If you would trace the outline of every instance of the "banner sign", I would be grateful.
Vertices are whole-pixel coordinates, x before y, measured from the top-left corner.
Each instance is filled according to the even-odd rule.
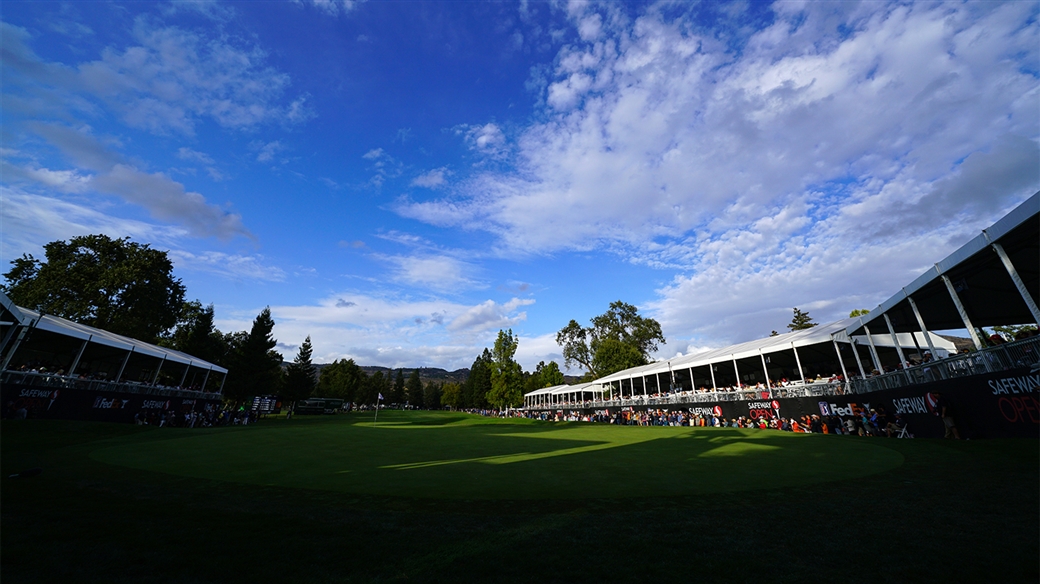
[[[102,391],[94,391],[69,387],[59,389],[28,387],[15,384],[4,384],[0,389],[0,397],[5,411],[25,408],[30,418],[42,418],[121,422],[132,423],[137,412],[168,412],[213,411],[220,408],[220,400],[206,400],[190,398],[181,398]]]
[[[902,416],[915,436],[941,438],[945,433],[945,426],[936,407],[939,391],[945,399],[962,438],[1040,437],[1040,373],[1024,369],[952,379],[902,388],[862,394],[792,398],[764,399],[722,402],[634,406],[636,410],[681,410],[703,416],[721,416],[729,420],[741,417],[758,419],[797,418],[808,415],[852,417],[870,414],[870,409],[884,409],[890,420],[897,414]],[[620,408],[610,408],[612,413]]]

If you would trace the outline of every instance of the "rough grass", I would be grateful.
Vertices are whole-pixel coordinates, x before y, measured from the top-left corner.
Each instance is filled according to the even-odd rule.
[[[76,422],[6,420],[0,428],[3,477],[32,466],[45,469],[37,478],[2,480],[0,574],[5,582],[201,582],[536,581],[563,582],[728,580],[979,581],[1036,582],[1040,573],[1040,449],[1036,440],[950,441],[866,439],[759,432],[511,423],[452,414],[380,414],[380,426],[353,416],[269,420],[250,427],[191,431]]]

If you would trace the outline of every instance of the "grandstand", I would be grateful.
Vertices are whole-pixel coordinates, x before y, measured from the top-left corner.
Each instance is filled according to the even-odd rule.
[[[867,314],[701,353],[678,357],[620,371],[586,384],[545,388],[524,395],[525,410],[596,410],[715,407],[730,414],[786,409],[806,413],[829,411],[824,404],[885,403],[897,413],[930,414],[925,397],[936,391],[957,393],[965,411],[975,417],[981,435],[1035,435],[1040,416],[1036,393],[1040,385],[1040,338],[1033,331],[1011,341],[984,336],[980,327],[1009,326],[1040,323],[1040,191]],[[968,333],[974,349],[957,352],[955,344],[936,331]],[[767,409],[757,400],[769,400]]]
[[[0,387],[5,405],[25,406],[32,416],[129,421],[135,412],[144,409],[195,409],[201,401],[202,407],[215,407],[221,400],[227,369],[184,353],[60,318],[15,305],[7,295],[0,292]]]

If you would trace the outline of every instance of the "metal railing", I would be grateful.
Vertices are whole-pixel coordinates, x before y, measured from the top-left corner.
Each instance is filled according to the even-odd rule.
[[[840,395],[847,393],[859,394],[898,388],[944,380],[1030,367],[1040,370],[1040,336],[982,349],[978,351],[952,355],[944,359],[929,362],[864,379],[854,378],[847,382],[807,383],[774,388],[768,398],[761,397],[770,391],[766,389],[696,392],[680,392],[658,396],[637,396],[632,397],[529,405],[524,410],[549,410],[579,408],[663,406],[691,406],[701,403],[748,401],[767,399]]]
[[[1011,370],[1026,367],[1037,367],[1040,363],[1040,336],[1026,339],[983,349],[975,352],[956,354],[944,359],[933,361],[868,378],[851,380],[850,389],[853,393],[867,393],[887,389],[893,389],[937,381]]]
[[[40,373],[6,370],[0,376],[0,384],[6,385],[10,384],[26,387],[52,388],[59,389],[67,388],[91,391],[111,391],[124,393],[170,397],[218,400],[223,399],[221,394],[156,385],[127,382],[116,383],[109,381],[72,377],[48,373]]]
[[[690,392],[678,392],[657,396],[647,396],[637,395],[633,397],[564,402],[530,405],[523,409],[530,410],[549,410],[575,408],[587,408],[649,406],[691,406],[701,403],[708,403],[738,401],[752,401],[766,399],[841,395],[846,392],[845,382],[825,382],[801,384],[774,388],[771,391],[765,388],[747,389],[728,391]]]

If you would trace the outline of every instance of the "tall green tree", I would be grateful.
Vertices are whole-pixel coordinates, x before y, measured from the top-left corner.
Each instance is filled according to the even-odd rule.
[[[423,388],[423,404],[426,409],[433,410],[440,409],[441,405],[442,384],[438,383],[430,382]]]
[[[564,375],[560,370],[558,365],[555,361],[551,361],[547,364],[539,363],[536,369],[536,372],[540,379],[541,384],[540,388],[552,387],[564,384]]]
[[[173,265],[166,253],[132,241],[128,238],[112,239],[104,235],[86,235],[44,245],[46,261],[41,261],[27,254],[12,261],[12,269],[3,275],[8,280],[4,290],[16,304],[98,328],[149,342],[155,342],[176,325],[184,300],[185,289],[180,279],[173,277]]]
[[[160,344],[199,358],[211,363],[223,366],[226,360],[228,347],[224,335],[214,327],[214,308],[212,303],[204,308],[198,300],[183,303],[179,321],[172,334],[165,338],[161,339]]]
[[[381,403],[386,404],[386,397],[390,390],[391,386],[387,377],[380,371],[376,371],[372,375],[367,377],[359,390],[357,398],[357,403],[362,404],[374,405],[377,403],[378,395],[382,394],[384,398]]]
[[[444,384],[441,390],[441,405],[446,406],[454,410],[459,408],[462,402],[462,385],[454,382],[449,382]]]
[[[406,399],[405,390],[405,379],[403,369],[398,369],[391,394],[388,400],[389,403],[404,404]]]
[[[599,341],[593,361],[594,370],[600,376],[642,365],[647,364],[648,360],[636,347],[613,338],[606,338]]]
[[[849,317],[852,318],[869,314],[870,310],[868,309],[855,309],[850,312]]]
[[[351,359],[337,360],[321,369],[317,388],[318,394],[322,397],[327,397],[343,399],[349,402],[356,402],[358,394],[362,385],[368,379],[362,369]]]
[[[282,394],[284,399],[294,402],[305,399],[311,396],[316,385],[316,372],[311,360],[313,349],[309,335],[301,345],[298,353],[294,360],[285,370],[284,374]]]
[[[487,394],[491,390],[492,354],[486,347],[482,354],[477,357],[471,367],[468,377],[463,385],[461,405],[462,408],[484,408],[488,407]]]
[[[228,374],[224,389],[225,397],[236,402],[245,401],[249,396],[278,394],[280,389],[282,355],[274,350],[277,342],[272,333],[275,322],[271,316],[270,309],[265,307],[254,320],[250,332],[233,334],[227,337],[232,345],[228,361]]]
[[[523,372],[521,366],[513,359],[520,340],[512,334],[511,329],[507,331],[500,330],[492,352],[491,375],[491,389],[487,396],[488,403],[498,409],[522,405]]]
[[[658,349],[659,343],[666,343],[659,323],[653,319],[640,316],[636,307],[621,301],[611,303],[607,312],[591,319],[591,327],[583,327],[573,319],[557,333],[556,340],[561,347],[567,365],[576,364],[586,370],[589,378],[597,378],[621,370],[611,368],[630,361],[618,358],[619,349],[615,343],[603,343],[609,339],[630,347],[640,355],[635,365],[649,364],[650,355]],[[608,352],[596,359],[601,348]]]
[[[797,308],[793,308],[793,318],[791,323],[787,325],[787,328],[792,331],[809,329],[817,326],[817,323],[812,320],[807,311],[802,311]]]
[[[421,409],[424,405],[424,395],[423,386],[420,375],[419,370],[415,368],[410,375],[405,385],[406,397],[408,404]]]

